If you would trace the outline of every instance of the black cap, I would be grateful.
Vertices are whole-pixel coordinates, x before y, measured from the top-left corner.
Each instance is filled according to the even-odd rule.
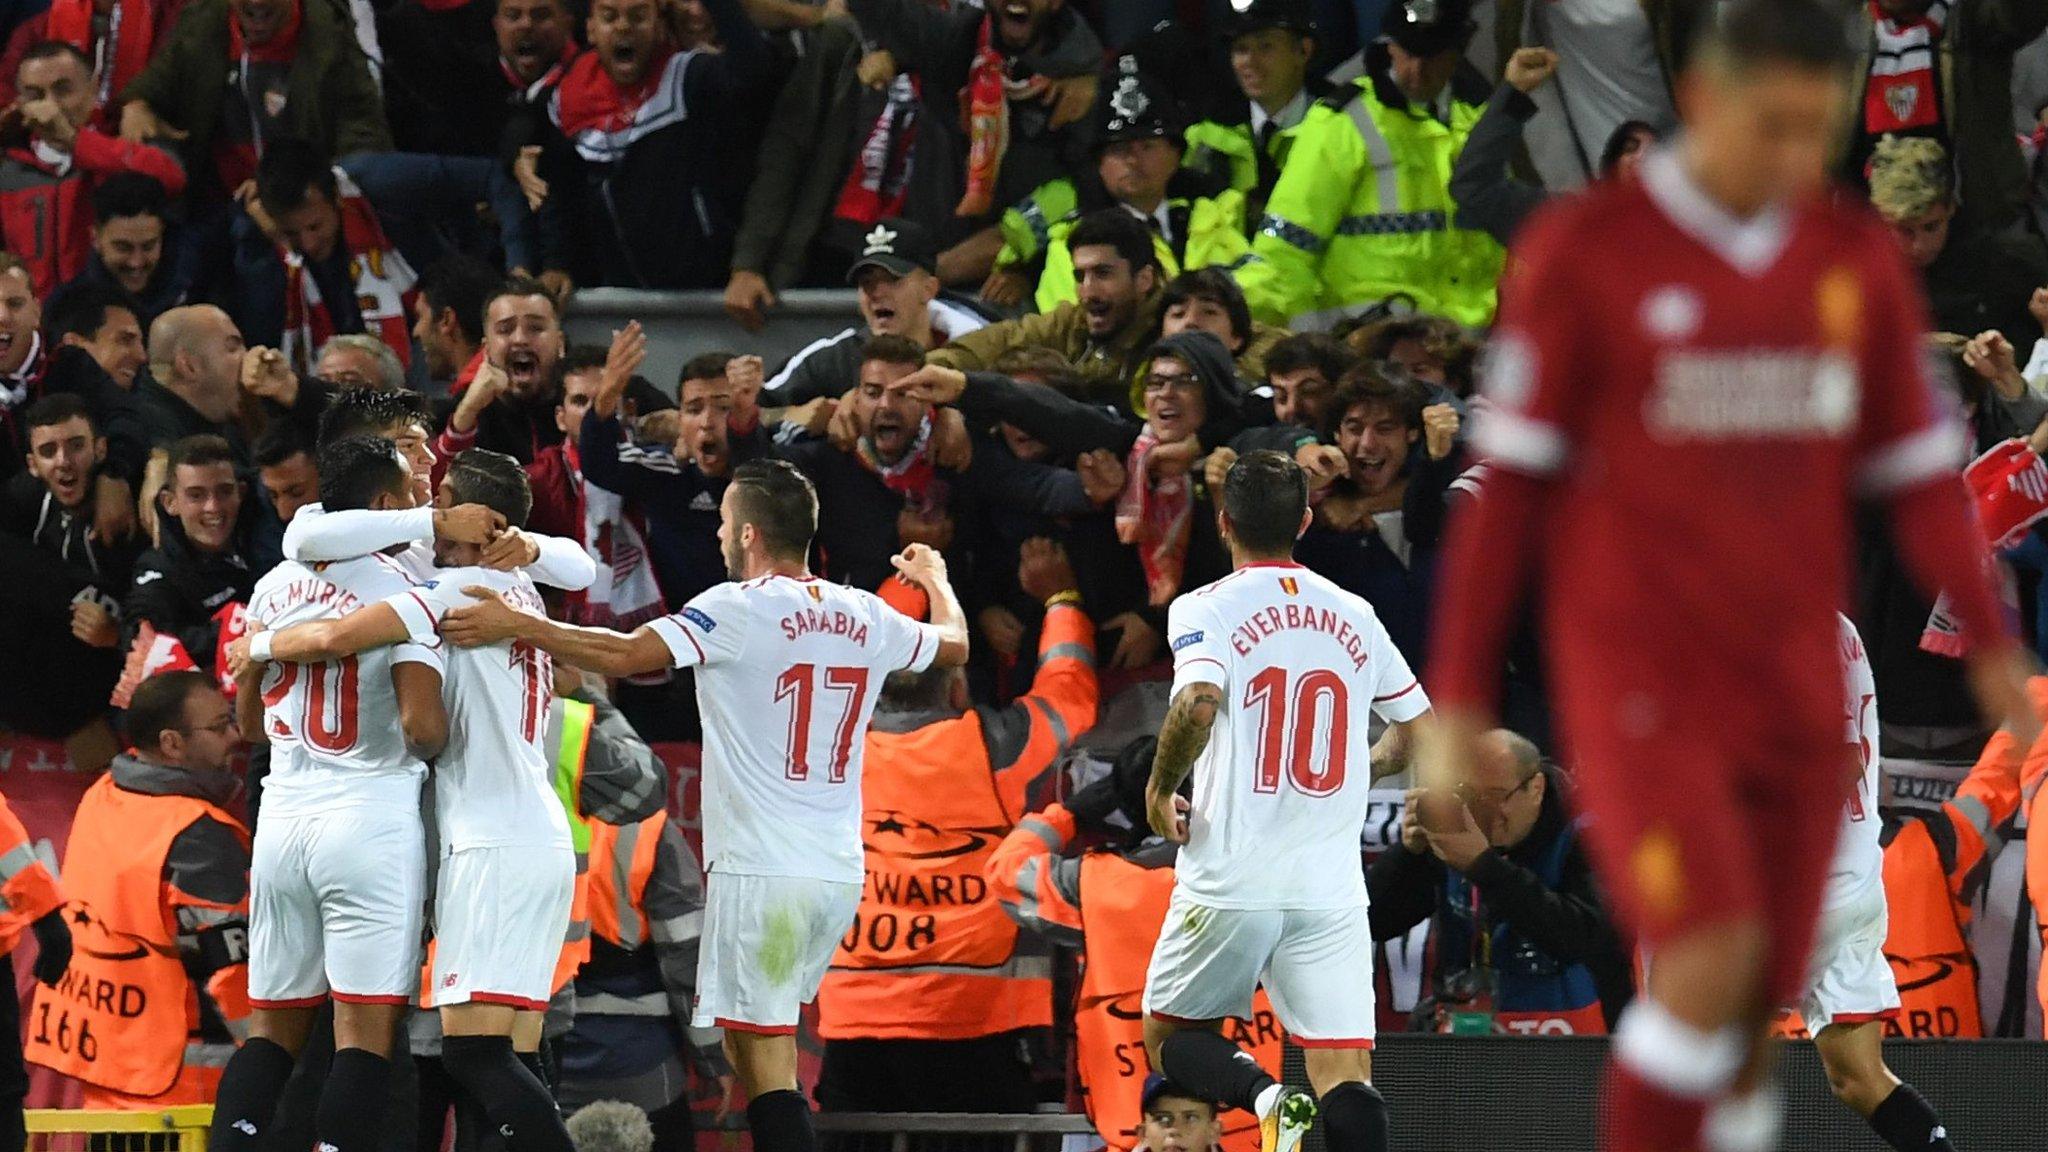
[[[863,237],[861,253],[849,268],[846,279],[848,284],[854,284],[862,267],[879,266],[899,278],[917,269],[936,274],[937,247],[929,231],[917,222],[891,217],[879,220]]]
[[[1141,1096],[1141,1112],[1149,1112],[1161,1097],[1169,1095],[1189,1100],[1201,1101],[1201,1097],[1181,1087],[1161,1074],[1155,1072],[1148,1074],[1143,1086]]]
[[[1470,0],[1390,0],[1382,18],[1381,35],[1412,55],[1431,56],[1450,51],[1462,51],[1476,29],[1472,19]]]
[[[1155,138],[1180,139],[1182,134],[1170,97],[1163,86],[1142,71],[1135,56],[1126,54],[1117,59],[1114,81],[1099,98],[1097,146],[1132,140]]]
[[[1311,38],[1317,35],[1317,27],[1308,0],[1231,0],[1232,12],[1223,18],[1220,26],[1225,41],[1270,28],[1282,28]]]

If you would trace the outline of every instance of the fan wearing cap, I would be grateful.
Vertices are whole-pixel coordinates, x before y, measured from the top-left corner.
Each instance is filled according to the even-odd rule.
[[[1323,78],[1309,72],[1316,46],[1317,28],[1307,0],[1233,0],[1233,12],[1222,22],[1221,35],[1239,95],[1227,105],[1228,112],[1188,127],[1186,165],[1216,174],[1247,196],[1249,225],[1255,228],[1284,167],[1296,134],[1314,103],[1337,90]]]
[[[1150,952],[1165,920],[1173,888],[1177,846],[1149,834],[1144,813],[1144,791],[1158,741],[1148,734],[1123,745],[1088,749],[1090,759],[1115,755],[1108,771],[1064,799],[1028,815],[998,846],[985,867],[990,891],[1014,920],[1048,942],[1081,949],[1082,977],[1073,1006],[1076,1061],[1086,1115],[1112,1152],[1206,1152],[1219,1146],[1227,1152],[1258,1152],[1261,1142],[1257,1119],[1241,1111],[1218,1116],[1216,1107],[1150,1072],[1142,1051],[1141,992]],[[1229,1021],[1226,1034],[1245,1047],[1268,1074],[1279,1075],[1284,1037],[1264,991],[1256,994],[1250,1021]],[[1101,729],[1080,744],[1102,739]]]
[[[1254,259],[1238,273],[1256,317],[1300,329],[1326,329],[1341,319],[1394,299],[1469,325],[1483,325],[1492,319],[1505,250],[1484,232],[1457,226],[1448,175],[1491,94],[1485,80],[1461,58],[1474,29],[1468,0],[1406,0],[1387,7],[1380,38],[1366,53],[1366,76],[1315,105],[1298,131],[1253,243]]]
[[[862,346],[873,336],[902,336],[928,351],[987,325],[981,313],[952,302],[943,294],[936,274],[938,250],[930,231],[919,222],[891,217],[879,220],[864,236],[860,250],[846,273],[846,284],[855,288],[863,325],[814,342],[797,352],[765,383],[762,403],[768,407],[801,405],[819,397],[838,397],[855,385],[859,372]]]
[[[1117,206],[1148,225],[1165,279],[1185,269],[1212,266],[1235,267],[1249,256],[1244,195],[1181,167],[1185,146],[1177,110],[1155,78],[1142,74],[1135,58],[1126,54],[1117,61],[1115,79],[1099,102],[1094,180],[1061,178],[1044,184],[1003,216],[1004,245],[982,294],[991,303],[1009,305],[1019,302],[1035,268],[1038,272],[1034,301],[1041,313],[1077,298],[1077,275],[1067,239],[1084,214]]]

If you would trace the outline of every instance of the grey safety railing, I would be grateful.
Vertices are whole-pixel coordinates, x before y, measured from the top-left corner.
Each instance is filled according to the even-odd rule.
[[[1092,1135],[1094,1130],[1084,1114],[1055,1113],[818,1113],[813,1123],[820,1136],[820,1147],[827,1152],[1044,1152],[1057,1148],[1068,1135]]]

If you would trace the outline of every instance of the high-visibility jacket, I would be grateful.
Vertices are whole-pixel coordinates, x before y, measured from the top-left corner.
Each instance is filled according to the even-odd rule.
[[[88,790],[77,808],[63,864],[75,950],[70,966],[55,988],[37,985],[26,1023],[25,1059],[93,1086],[130,1097],[158,1097],[176,1085],[188,1062],[224,1063],[228,1046],[200,1040],[200,994],[186,963],[217,963],[204,992],[221,1014],[231,1020],[247,1013],[246,987],[248,830],[213,799],[190,793],[130,791],[118,782],[137,762],[123,757]],[[190,885],[235,898],[224,903],[184,889],[170,859],[173,846],[197,828],[214,845],[219,867],[241,873],[221,876],[218,885]],[[210,958],[191,942],[210,928],[222,929],[217,945],[227,953]],[[198,776],[156,766],[143,767],[158,780]]]
[[[1036,938],[1023,937],[991,893],[984,871],[995,847],[1052,781],[1056,762],[1072,738],[1094,724],[1097,703],[1093,624],[1077,606],[1062,603],[1049,609],[1042,627],[1037,673],[1029,692],[1005,709],[976,709],[951,717],[880,715],[867,736],[863,797],[866,876],[859,911],[836,951],[819,994],[819,1034],[826,1039],[962,1040],[1051,1023],[1051,958]]]
[[[56,879],[39,857],[26,829],[0,795],[0,899],[4,899],[4,911],[0,911],[0,956],[10,953],[29,924],[61,906],[64,900]]]
[[[1296,137],[1306,117],[1285,128],[1277,128],[1267,142],[1263,165],[1256,135],[1252,129],[1249,101],[1237,99],[1233,116],[1196,122],[1186,130],[1183,166],[1226,179],[1228,186],[1246,194],[1248,226],[1257,226],[1280,175],[1284,171]],[[1311,76],[1303,90],[1309,107],[1335,90],[1327,81]]]
[[[998,267],[1023,269],[1035,264],[1042,266],[1034,297],[1036,308],[1044,313],[1078,298],[1073,265],[1067,239],[1083,215],[1074,182],[1062,178],[1040,187],[1025,201],[1005,213],[1002,222],[1004,245],[996,259]],[[1245,193],[1226,188],[1211,196],[1171,197],[1165,202],[1178,230],[1172,241],[1154,229],[1154,248],[1164,282],[1185,271],[1214,265],[1234,270],[1251,258]]]
[[[1377,67],[1353,86],[1317,103],[1297,131],[1287,166],[1269,200],[1253,246],[1253,258],[1237,275],[1256,317],[1292,327],[1328,328],[1340,317],[1394,297],[1408,297],[1417,309],[1476,326],[1491,322],[1505,253],[1499,244],[1484,232],[1457,227],[1449,185],[1451,170],[1489,96],[1475,73],[1463,72],[1450,86],[1448,123],[1409,103]]]
[[[1142,994],[1151,954],[1164,924],[1174,883],[1174,845],[1154,841],[1131,853],[1090,852],[1076,859],[1057,855],[1076,837],[1074,818],[1057,803],[1023,820],[998,849],[988,868],[989,884],[1011,916],[1050,940],[1083,948],[1082,975],[1075,1006],[1076,1056],[1085,1109],[1098,1134],[1116,1152],[1131,1152],[1137,1142],[1144,1082],[1150,1070],[1143,1040]],[[1284,1034],[1264,990],[1255,993],[1251,1019],[1226,1021],[1223,1034],[1248,1052],[1276,1079],[1281,1075]],[[1260,1145],[1257,1119],[1240,1110],[1222,1114],[1225,1152],[1256,1152]]]
[[[575,856],[575,867],[570,918],[550,988],[556,994],[566,987],[590,954],[590,888],[589,871],[593,824],[583,811],[580,798],[586,755],[594,722],[594,706],[578,700],[557,698],[551,711],[548,746],[554,750],[553,786],[566,814]]]

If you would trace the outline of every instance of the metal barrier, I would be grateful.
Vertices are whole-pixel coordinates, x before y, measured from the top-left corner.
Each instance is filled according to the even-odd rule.
[[[206,1152],[213,1111],[212,1105],[185,1105],[147,1112],[43,1109],[25,1111],[29,1152]]]
[[[1056,1149],[1067,1135],[1093,1135],[1094,1130],[1085,1116],[1065,1113],[1012,1114],[990,1113],[820,1113],[814,1117],[814,1126],[821,1136],[820,1147],[825,1152],[1003,1152],[1045,1152]]]

